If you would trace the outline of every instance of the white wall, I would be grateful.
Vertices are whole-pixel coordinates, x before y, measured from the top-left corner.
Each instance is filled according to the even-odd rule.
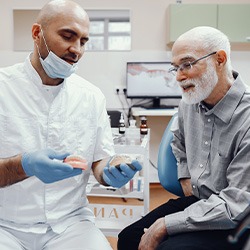
[[[165,61],[171,59],[171,53],[170,48],[166,46],[167,37],[166,12],[168,5],[176,2],[172,0],[83,0],[75,0],[79,3],[86,9],[129,9],[131,14],[132,34],[132,49],[128,52],[86,52],[79,65],[78,74],[82,76],[93,83],[101,89],[107,98],[107,108],[112,109],[117,109],[122,107],[118,97],[115,93],[114,89],[117,85],[125,87],[125,73],[127,61]],[[22,62],[27,55],[27,52],[17,52],[13,51],[13,22],[12,9],[39,9],[48,1],[42,0],[6,0],[0,0],[0,32],[1,36],[0,41],[0,67],[7,66],[17,62]],[[155,165],[157,161],[158,146],[165,127],[168,123],[169,117],[150,117],[148,122],[151,129],[150,158]],[[248,72],[250,68],[250,46],[248,45],[239,46],[232,51],[232,62],[235,69],[240,72],[246,83],[250,85],[250,75]],[[199,0],[195,1],[189,0],[184,0],[183,3],[250,3],[250,0]],[[151,170],[154,177],[153,181],[157,181],[157,174]]]
[[[132,36],[132,50],[128,52],[86,52],[79,66],[78,74],[84,77],[99,87],[104,93],[107,99],[107,108],[122,108],[119,100],[114,91],[114,87],[118,85],[125,86],[125,70],[127,61],[161,61],[170,59],[171,55],[170,48],[166,46],[167,29],[166,28],[166,9],[170,3],[176,3],[172,0],[118,0],[75,0],[86,9],[129,9],[131,12]],[[31,0],[0,0],[0,18],[1,16],[0,29],[1,38],[0,41],[0,67],[5,66],[22,61],[26,56],[28,52],[13,52],[13,22],[12,9],[39,9],[48,1],[42,0],[37,1]],[[250,67],[250,50],[248,45],[247,50],[240,48],[241,51],[232,51],[232,60],[236,70],[240,71],[245,81],[250,85],[250,75],[247,73]],[[202,0],[198,1],[187,0],[182,3],[250,3],[250,0],[236,0],[206,1]]]

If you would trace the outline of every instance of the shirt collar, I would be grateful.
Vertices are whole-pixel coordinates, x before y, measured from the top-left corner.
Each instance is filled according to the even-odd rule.
[[[39,75],[31,63],[31,57],[33,52],[31,52],[28,56],[25,61],[25,69],[28,75],[32,81],[32,82],[38,86],[42,87],[44,86],[42,81]],[[64,79],[64,80],[61,84],[62,88],[65,85],[66,79]]]
[[[197,110],[205,109],[205,115],[209,115],[213,114],[215,115],[225,123],[228,123],[231,119],[234,113],[234,112],[242,98],[246,90],[246,87],[238,73],[234,71],[233,74],[235,80],[231,87],[226,94],[212,109],[208,109],[203,102],[197,104]]]
[[[25,61],[25,69],[28,75],[34,84],[42,86],[40,85],[42,85],[42,81],[39,75],[35,69],[32,65],[31,63],[31,59],[32,51],[28,56]]]

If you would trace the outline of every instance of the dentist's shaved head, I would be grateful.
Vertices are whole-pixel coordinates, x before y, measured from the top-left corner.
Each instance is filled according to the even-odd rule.
[[[45,28],[49,26],[52,22],[60,16],[62,18],[63,16],[67,16],[67,19],[70,15],[75,17],[76,16],[80,18],[87,19],[89,19],[87,14],[86,12],[80,5],[73,1],[69,0],[53,0],[49,2],[43,7],[38,15],[37,20],[36,22],[40,24]]]

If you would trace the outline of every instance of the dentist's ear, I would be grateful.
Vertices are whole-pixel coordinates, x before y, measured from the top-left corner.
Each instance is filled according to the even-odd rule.
[[[34,42],[38,43],[40,39],[42,34],[41,33],[41,25],[37,23],[34,23],[32,26],[32,37],[34,41]]]

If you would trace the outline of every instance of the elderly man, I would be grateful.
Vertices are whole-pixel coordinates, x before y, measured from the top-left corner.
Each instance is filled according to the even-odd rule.
[[[244,244],[245,237],[242,237],[241,241],[234,245],[227,242],[227,236],[236,225],[244,211],[248,206],[250,198],[250,95],[239,74],[232,70],[230,58],[230,44],[227,37],[220,31],[211,27],[196,27],[186,32],[177,39],[172,48],[172,67],[169,72],[174,73],[183,93],[178,112],[178,122],[173,129],[174,136],[172,147],[178,163],[178,178],[181,184],[185,197],[169,201],[151,212],[142,219],[127,227],[119,234],[118,249],[143,250],[174,250],[203,250],[241,249]]]
[[[40,249],[63,250],[81,249],[110,250],[110,244],[94,223],[94,215],[88,207],[88,201],[86,195],[86,187],[91,169],[99,182],[104,185],[111,185],[115,187],[120,187],[133,177],[136,172],[141,169],[141,165],[136,161],[132,162],[134,169],[121,162],[119,169],[109,164],[110,159],[114,154],[112,135],[106,110],[106,102],[104,96],[98,88],[74,73],[77,68],[77,64],[84,52],[84,45],[88,41],[89,31],[89,18],[85,11],[73,1],[55,0],[48,3],[41,9],[36,22],[32,27],[32,35],[34,42],[34,51],[29,55],[24,63],[14,65],[0,70],[1,103],[0,108],[0,216],[0,249],[5,250]],[[72,153],[77,154],[67,158]]]

